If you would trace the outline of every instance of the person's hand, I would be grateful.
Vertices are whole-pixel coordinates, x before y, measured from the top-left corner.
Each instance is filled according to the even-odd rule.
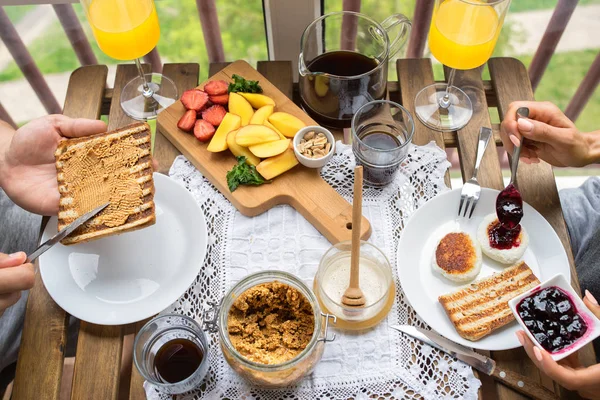
[[[583,398],[600,399],[600,363],[586,368],[580,364],[577,353],[575,353],[558,362],[554,361],[546,351],[539,347],[535,346],[522,330],[517,332],[517,336],[519,340],[524,347],[527,354],[537,367],[549,377],[567,389],[573,391],[577,391]],[[586,291],[584,299],[585,304],[596,316],[600,318],[600,307],[590,292]]]
[[[537,163],[541,159],[553,165],[562,167],[567,166],[580,167],[594,162],[594,154],[596,147],[600,147],[600,141],[597,133],[580,133],[571,120],[554,104],[547,102],[516,101],[510,104],[501,125],[500,135],[504,146],[508,153],[512,154],[514,146],[518,146],[522,137],[527,139],[521,150],[520,159],[526,163]],[[516,112],[519,107],[528,107],[530,111],[529,118],[518,118]]]
[[[24,264],[26,260],[26,256],[24,252],[20,252],[9,255],[0,253],[0,317],[6,309],[16,303],[19,299],[21,295],[21,291],[31,289],[34,283],[34,266],[30,263]]]
[[[100,120],[78,119],[72,119],[62,115],[50,115],[32,121],[18,129],[14,134],[10,143],[0,155],[0,183],[8,196],[19,206],[31,212],[44,215],[54,215],[58,213],[59,205],[59,196],[54,154],[61,139],[85,136],[105,132],[107,128],[106,124]]]

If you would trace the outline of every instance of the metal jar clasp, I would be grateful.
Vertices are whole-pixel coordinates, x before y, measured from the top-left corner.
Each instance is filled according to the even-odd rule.
[[[330,314],[326,314],[322,312],[321,311],[321,316],[325,318],[325,330],[324,335],[323,337],[318,339],[317,341],[320,342],[331,342],[335,340],[336,339],[336,335],[334,332],[331,337],[328,336],[329,320],[331,317],[333,320],[333,324],[336,324],[337,320],[337,316]]]
[[[209,301],[208,303],[209,307],[203,311],[202,316],[202,327],[210,333],[214,333],[218,332],[218,321],[219,313],[221,302],[217,302]]]

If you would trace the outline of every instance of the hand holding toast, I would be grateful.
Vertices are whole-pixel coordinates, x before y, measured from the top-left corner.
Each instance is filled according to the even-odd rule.
[[[15,131],[4,125],[0,126],[0,185],[11,199],[19,206],[31,212],[43,215],[57,215],[59,204],[59,197],[54,154],[60,141],[64,138],[75,138],[105,132],[107,128],[105,123],[99,120],[79,119],[74,119],[61,115],[50,115],[33,120]]]
[[[572,354],[559,362],[554,361],[550,355],[544,350],[535,346],[523,331],[518,331],[517,336],[529,357],[539,369],[552,379],[568,390],[577,391],[583,398],[598,399],[600,391],[600,363],[585,368],[579,361],[577,353]],[[586,295],[583,300],[585,304],[596,316],[600,318],[600,307],[594,297],[586,290]]]
[[[21,291],[31,289],[34,283],[34,269],[32,264],[26,263],[26,253],[19,252],[8,255],[0,252],[0,317],[5,310],[17,302],[21,295]]]

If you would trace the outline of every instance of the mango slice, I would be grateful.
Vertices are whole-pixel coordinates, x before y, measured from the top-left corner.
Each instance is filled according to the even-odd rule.
[[[302,128],[306,126],[301,120],[294,116],[290,114],[283,112],[274,112],[268,119],[270,123],[274,126],[285,136],[289,138],[293,138],[296,133]]]
[[[226,113],[226,114],[216,131],[207,148],[208,151],[213,152],[220,152],[228,149],[227,137],[230,132],[236,130],[240,127],[241,122],[241,118],[237,115],[230,113]]]
[[[263,125],[264,125],[272,129],[279,135],[281,139],[286,139],[286,137],[276,128],[268,121],[268,117],[264,122]]]
[[[266,158],[275,156],[280,154],[287,150],[291,141],[290,139],[283,139],[251,146],[248,149],[256,156],[260,158]]]
[[[249,124],[254,124],[263,125],[265,120],[273,113],[274,107],[273,105],[265,105],[254,112],[253,116],[250,120]]]
[[[267,96],[262,94],[252,93],[242,93],[238,93],[245,98],[252,106],[253,108],[258,109],[266,105],[270,105],[275,106],[275,101],[271,98]]]
[[[329,89],[329,78],[325,76],[317,75],[315,78],[315,82],[314,86],[315,92],[317,96],[322,97],[326,96],[327,93]]]
[[[280,139],[278,134],[273,130],[263,125],[248,125],[241,128],[238,132],[236,136],[236,143],[241,146],[247,147],[263,143],[275,141]]]
[[[230,113],[238,115],[241,119],[241,126],[245,126],[248,125],[254,113],[251,104],[243,97],[237,93],[233,92],[229,94],[229,98],[228,105]]]
[[[256,168],[259,173],[266,179],[268,180],[272,179],[281,174],[289,170],[298,164],[298,161],[294,153],[293,149],[288,148],[287,150],[280,155],[263,160]]]
[[[240,146],[236,143],[236,137],[238,130],[230,131],[227,137],[227,141],[228,147],[232,154],[237,157],[240,156],[246,156],[246,163],[252,165],[256,166],[262,161],[253,154],[248,148]]]

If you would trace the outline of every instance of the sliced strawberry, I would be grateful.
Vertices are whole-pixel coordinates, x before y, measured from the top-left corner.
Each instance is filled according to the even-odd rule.
[[[214,126],[218,126],[221,122],[227,113],[224,107],[220,105],[214,105],[202,111],[202,119],[210,123]]]
[[[207,83],[204,87],[204,91],[206,91],[209,95],[210,96],[214,96],[218,95],[227,94],[228,90],[228,84],[226,81],[220,80],[214,80],[216,81],[211,81]]]
[[[187,110],[191,110],[200,111],[205,107],[208,102],[208,94],[201,90],[194,89],[185,91],[181,97],[181,101],[184,106]]]
[[[194,134],[197,139],[202,142],[206,142],[210,140],[213,136],[215,132],[215,128],[208,122],[203,120],[197,120],[194,127]]]
[[[228,104],[229,96],[229,94],[223,94],[221,95],[214,95],[209,96],[209,99],[213,104],[226,105]]]
[[[195,110],[187,110],[183,115],[177,124],[178,128],[184,131],[189,132],[193,129],[196,122],[197,116],[197,115]]]

